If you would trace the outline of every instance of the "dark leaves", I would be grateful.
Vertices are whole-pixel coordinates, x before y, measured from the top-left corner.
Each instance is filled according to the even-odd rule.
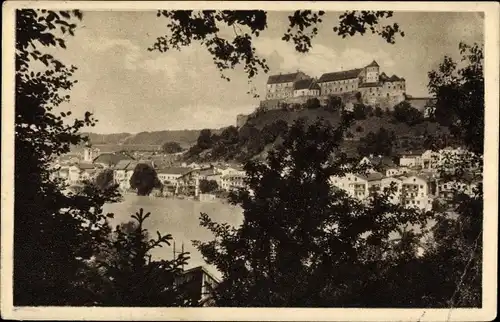
[[[339,25],[334,27],[333,31],[343,38],[356,35],[358,33],[363,36],[368,30],[373,34],[377,34],[387,41],[388,43],[395,44],[395,36],[399,33],[400,37],[404,37],[404,32],[401,31],[398,22],[391,25],[382,25],[381,21],[392,17],[393,13],[392,11],[347,11],[339,17]]]
[[[267,12],[260,10],[234,11],[226,10],[220,11],[206,10],[202,11],[180,10],[176,11],[158,10],[157,17],[168,18],[168,34],[157,38],[156,42],[147,50],[165,52],[172,49],[180,50],[182,46],[187,46],[196,41],[204,45],[212,56],[214,63],[221,73],[221,78],[229,80],[222,72],[232,69],[241,64],[250,79],[255,77],[259,71],[268,72],[269,68],[265,60],[256,55],[253,45],[254,37],[259,37],[267,27]],[[341,16],[340,27],[335,27],[334,31],[344,37],[348,34],[352,36],[357,32],[364,34],[366,28],[371,28],[372,32],[381,36],[389,42],[394,43],[395,35],[399,33],[404,36],[397,23],[379,27],[381,20],[392,17],[392,11],[367,11],[357,12],[347,12]],[[289,27],[281,39],[293,43],[297,52],[306,53],[311,49],[313,38],[317,35],[319,26],[322,22],[325,11],[313,12],[309,10],[297,10],[289,18]],[[220,30],[223,26],[233,29],[234,38],[222,37]]]

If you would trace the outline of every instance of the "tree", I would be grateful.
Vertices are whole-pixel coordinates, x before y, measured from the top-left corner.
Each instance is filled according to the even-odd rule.
[[[445,56],[438,69],[428,73],[429,78],[429,82],[428,86],[430,93],[434,95],[436,99],[434,115],[437,122],[442,125],[449,126],[453,135],[461,140],[471,148],[473,152],[482,153],[484,142],[484,85],[483,64],[484,58],[483,47],[478,44],[470,45],[460,43],[459,48],[464,66],[459,68],[458,64],[449,57]]]
[[[173,239],[170,234],[163,235],[158,232],[156,240],[151,238],[147,230],[143,228],[145,220],[152,214],[144,212],[142,207],[136,214],[131,217],[135,220],[117,226],[99,252],[88,264],[89,268],[93,268],[95,277],[88,282],[97,295],[96,300],[99,305],[112,306],[142,307],[147,306],[190,306],[195,305],[187,295],[184,285],[178,282],[182,274],[182,266],[188,263],[188,253],[182,253],[172,260],[153,260],[151,253],[153,249],[164,246],[170,246]]]
[[[255,77],[259,71],[269,72],[269,67],[266,61],[258,56],[252,43],[268,27],[267,20],[267,12],[262,10],[225,10],[221,11],[211,10],[196,11],[188,10],[159,10],[156,16],[168,19],[167,27],[169,32],[165,35],[157,38],[149,50],[162,52],[187,46],[194,42],[199,42],[212,55],[214,63],[221,72],[221,76],[229,81],[228,77],[222,73],[241,64],[249,79]],[[345,37],[363,34],[368,30],[379,35],[389,43],[394,43],[396,35],[404,36],[397,23],[389,24],[383,24],[384,20],[392,17],[392,11],[346,11],[339,19],[338,23],[333,30],[338,36]],[[286,42],[292,42],[297,52],[308,52],[312,45],[312,40],[317,34],[318,30],[317,26],[322,23],[323,11],[315,12],[308,10],[298,10],[289,16],[290,25],[281,39]],[[234,31],[234,37],[225,37],[221,31],[227,26]]]
[[[99,189],[105,191],[109,189],[117,188],[117,185],[115,184],[113,170],[111,169],[105,169],[99,173],[95,179],[95,183]]]
[[[182,151],[182,148],[178,142],[167,142],[162,145],[162,150],[163,152],[168,154],[177,153]]]
[[[320,107],[320,102],[318,98],[314,97],[315,98],[310,98],[306,101],[305,106],[305,108],[310,109],[316,109]]]
[[[222,141],[226,144],[236,144],[238,141],[238,132],[237,128],[233,126],[229,126],[223,130],[220,137]]]
[[[132,175],[130,179],[130,184],[131,188],[137,190],[137,195],[141,196],[145,196],[150,194],[154,188],[160,188],[162,184],[159,180],[155,169],[148,164],[140,163],[136,165],[136,166]]]
[[[274,142],[277,138],[285,134],[288,128],[288,125],[286,121],[282,120],[278,120],[272,123],[268,124],[267,124],[262,128],[261,133],[264,138],[265,143],[270,143]]]
[[[240,130],[238,134],[238,139],[239,145],[243,145],[247,142],[253,137],[260,134],[259,130],[252,124],[251,124],[246,123]]]
[[[209,193],[214,192],[219,188],[218,183],[214,180],[210,180],[202,179],[201,181],[200,179],[199,185],[200,191],[203,193]]]
[[[397,121],[410,125],[415,125],[423,122],[424,118],[423,114],[418,110],[412,106],[408,101],[402,101],[395,106],[392,114]]]
[[[291,128],[280,147],[270,152],[265,163],[249,161],[244,168],[247,173],[246,183],[253,193],[241,190],[231,195],[230,201],[243,207],[244,222],[237,228],[214,222],[205,214],[200,215],[201,224],[214,234],[214,241],[194,242],[209,264],[213,264],[223,273],[223,280],[213,294],[217,305],[255,307],[303,307],[362,306],[379,304],[379,298],[386,300],[385,306],[404,305],[405,300],[398,292],[408,294],[414,291],[405,290],[406,284],[400,289],[379,287],[391,279],[383,273],[395,264],[390,258],[386,262],[384,254],[391,254],[390,233],[409,223],[424,223],[426,215],[391,204],[387,201],[387,195],[374,195],[368,206],[350,197],[343,191],[331,189],[329,177],[356,170],[355,165],[348,166],[347,160],[338,150],[346,125],[334,130],[326,124],[318,122],[306,128],[304,121],[299,120]],[[367,256],[376,249],[382,256]],[[376,275],[372,270],[378,267]]]
[[[440,183],[454,184],[453,197],[444,206],[448,212],[442,212],[436,218],[436,224],[433,229],[433,237],[427,261],[443,288],[449,291],[431,300],[442,303],[449,307],[480,307],[482,302],[482,268],[483,198],[482,175],[483,171],[484,107],[483,48],[477,44],[470,46],[461,43],[459,47],[465,66],[459,69],[456,63],[446,56],[437,71],[429,72],[429,89],[436,97],[434,116],[438,123],[449,126],[452,136],[470,151],[459,156],[444,156],[443,165],[439,170]],[[440,138],[433,148],[437,149],[440,144],[448,145],[449,138],[445,136]],[[476,184],[471,193],[467,193],[458,185],[463,184],[470,186]],[[452,211],[453,217],[447,214]]]
[[[376,106],[374,111],[374,115],[377,117],[381,117],[383,116],[383,112],[381,108],[379,107],[381,106]]]
[[[392,155],[393,148],[396,140],[394,132],[390,133],[384,128],[382,126],[377,133],[369,132],[365,137],[360,140],[360,144],[358,147],[358,151],[361,155],[365,156],[372,155],[379,155],[388,156]]]
[[[14,258],[13,301],[16,306],[51,305],[83,305],[87,303],[88,293],[85,286],[79,279],[79,270],[85,260],[90,258],[100,242],[105,239],[104,232],[107,228],[106,217],[102,210],[103,204],[116,198],[115,191],[104,192],[91,184],[78,193],[63,193],[65,186],[60,180],[51,178],[52,162],[55,157],[70,151],[70,146],[81,144],[87,140],[78,131],[85,126],[92,126],[96,121],[88,111],[81,119],[75,118],[73,122],[65,123],[65,117],[70,116],[72,112],[64,112],[59,115],[54,114],[53,109],[70,99],[69,92],[76,82],[72,77],[77,67],[66,65],[50,53],[55,48],[66,48],[65,38],[73,35],[82,15],[80,11],[57,11],[22,9],[16,10],[15,65],[15,158],[14,181]]]
[[[337,96],[329,95],[327,99],[326,108],[327,110],[332,112],[341,111],[344,109],[344,105],[341,98]]]
[[[200,134],[197,140],[197,145],[199,148],[204,150],[207,149],[211,148],[212,146],[213,141],[212,140],[212,134],[210,129],[205,129],[201,130]]]
[[[355,119],[357,120],[361,120],[366,119],[369,111],[367,106],[361,103],[356,103],[355,105],[354,103],[353,114]]]

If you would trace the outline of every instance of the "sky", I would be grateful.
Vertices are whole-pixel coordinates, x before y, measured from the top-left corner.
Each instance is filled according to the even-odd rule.
[[[205,48],[198,44],[193,44],[178,51],[174,50],[163,53],[146,50],[155,43],[156,38],[167,33],[167,19],[156,17],[156,11],[84,11],[83,19],[79,24],[74,37],[66,36],[67,50],[57,50],[56,55],[66,64],[79,67],[74,76],[78,81],[71,93],[71,101],[61,106],[62,110],[71,110],[76,117],[87,111],[93,112],[99,121],[90,131],[98,133],[142,132],[148,131],[217,128],[236,124],[236,115],[251,113],[260,101],[247,93],[251,88],[246,75],[241,68],[227,72],[230,82],[223,80]],[[484,19],[479,13],[413,12],[396,12],[388,22],[398,22],[406,37],[396,37],[396,44],[389,44],[379,36],[370,34],[342,38],[334,34],[332,28],[338,21],[339,12],[326,12],[310,53],[303,54],[295,51],[293,44],[282,41],[281,37],[287,28],[289,12],[276,11],[268,13],[268,29],[255,39],[254,45],[258,54],[267,60],[271,70],[268,75],[262,73],[253,79],[253,84],[260,95],[264,96],[267,77],[271,74],[293,72],[300,70],[313,77],[318,77],[324,73],[362,67],[376,59],[382,71],[389,75],[395,74],[406,79],[407,93],[413,96],[427,96],[427,72],[437,68],[445,55],[459,60],[458,44],[461,40],[467,43],[483,43]]]

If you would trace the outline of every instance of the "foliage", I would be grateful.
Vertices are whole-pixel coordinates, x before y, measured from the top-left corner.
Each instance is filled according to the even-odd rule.
[[[356,120],[361,120],[366,119],[370,111],[370,108],[367,106],[361,103],[355,103],[353,109],[353,115]]]
[[[98,188],[104,191],[112,188],[116,188],[117,186],[114,181],[114,177],[113,170],[111,169],[104,169],[98,174],[95,180],[95,184],[96,184]]]
[[[314,97],[315,98],[309,98],[304,105],[305,108],[310,109],[316,109],[320,107],[320,102],[318,98]]]
[[[238,132],[237,128],[233,126],[228,126],[230,127],[225,128],[221,134],[220,139],[221,140],[226,144],[234,144],[238,142]]]
[[[360,143],[358,147],[358,151],[361,155],[365,156],[372,155],[377,155],[388,156],[392,155],[395,142],[395,136],[394,132],[388,132],[385,128],[381,127],[377,133],[369,132],[365,137],[361,138]]]
[[[391,25],[380,26],[380,20],[383,19],[392,17],[393,13],[392,11],[347,11],[339,17],[340,23],[338,27],[336,25],[332,30],[344,38],[348,36],[352,36],[358,33],[362,35],[369,29],[374,34],[378,34],[389,43],[394,44],[395,40],[394,36],[399,33],[400,37],[404,37],[404,32],[400,30],[399,25],[395,23]]]
[[[205,150],[203,149],[208,149],[212,147],[212,134],[210,129],[205,129],[201,130],[200,134],[197,140],[197,145],[200,149]]]
[[[411,105],[408,101],[402,101],[395,106],[392,115],[397,121],[405,123],[409,125],[415,125],[424,122],[424,117],[422,113]]]
[[[174,49],[180,50],[183,46],[188,46],[194,42],[198,42],[205,47],[212,57],[215,65],[220,70],[222,78],[230,80],[223,72],[241,65],[250,80],[257,75],[259,71],[268,72],[269,68],[265,59],[258,56],[253,43],[268,27],[267,23],[268,13],[262,10],[239,10],[235,11],[227,10],[218,11],[212,10],[195,11],[189,10],[179,10],[173,11],[159,10],[156,16],[165,18],[169,21],[166,25],[169,33],[159,37],[148,50],[163,52]],[[363,34],[369,29],[372,33],[377,34],[390,43],[394,43],[396,33],[404,36],[397,23],[384,25],[383,21],[392,17],[392,11],[348,11],[339,17],[338,25],[333,29],[336,33],[344,38],[358,34]],[[289,25],[281,40],[287,42],[292,42],[296,51],[301,52],[308,52],[312,45],[312,41],[317,34],[318,27],[322,22],[323,11],[315,12],[308,10],[298,10],[288,17]],[[223,37],[223,31],[230,29],[234,37]]]
[[[134,220],[117,226],[99,252],[88,263],[89,269],[93,271],[94,275],[88,282],[95,294],[97,305],[110,306],[142,307],[147,306],[183,306],[196,305],[185,296],[186,292],[178,281],[182,273],[182,265],[186,264],[189,258],[187,253],[182,253],[172,260],[152,260],[151,251],[157,247],[170,246],[173,239],[171,235],[162,235],[158,231],[156,239],[151,238],[144,226],[145,220],[150,217],[150,213],[144,213],[142,207],[136,214],[131,216]]]
[[[343,110],[345,106],[344,105],[341,98],[337,96],[329,95],[327,99],[326,108],[327,110],[332,112],[341,111]]]
[[[136,166],[132,175],[130,179],[130,187],[136,190],[138,195],[145,196],[150,194],[154,188],[161,188],[162,184],[158,178],[156,171],[153,167],[148,164],[142,163],[136,164]]]
[[[459,48],[464,66],[459,68],[459,65],[446,55],[438,69],[428,73],[429,79],[428,87],[431,94],[435,95],[436,101],[434,115],[437,122],[443,125],[449,126],[451,131],[454,136],[460,139],[471,148],[473,152],[482,153],[484,141],[484,83],[483,64],[484,58],[483,47],[477,44],[471,46],[460,42]]]
[[[107,229],[106,215],[102,213],[102,204],[115,198],[114,193],[105,194],[92,185],[83,189],[80,193],[63,194],[64,184],[59,180],[51,178],[51,163],[55,157],[68,152],[71,145],[79,145],[86,140],[78,132],[83,126],[92,126],[96,120],[87,111],[82,119],[76,119],[68,124],[65,120],[72,112],[67,112],[57,115],[52,112],[58,105],[69,100],[68,92],[77,81],[71,78],[77,67],[66,65],[48,52],[52,48],[66,48],[65,37],[75,34],[76,22],[83,17],[79,10],[67,11],[56,11],[24,9],[16,11],[16,32],[15,115],[14,224],[14,305],[81,305],[86,303],[86,288],[76,279],[85,259],[90,257],[100,241],[104,239],[103,232]]]
[[[167,142],[162,145],[162,151],[169,154],[181,152],[182,150],[182,148],[178,142]]]
[[[331,189],[330,176],[359,171],[338,149],[344,132],[348,125],[342,125],[335,130],[320,121],[306,128],[304,121],[299,120],[292,126],[280,147],[270,152],[265,163],[249,162],[245,167],[247,174],[246,183],[253,193],[242,190],[230,196],[232,203],[240,205],[244,211],[244,223],[238,228],[213,222],[206,214],[201,214],[201,225],[211,231],[215,238],[211,242],[194,242],[209,264],[213,264],[223,273],[223,281],[217,288],[214,295],[217,305],[255,307],[300,307],[365,306],[377,302],[378,298],[391,299],[383,305],[405,305],[405,297],[392,295],[414,292],[404,287],[379,287],[393,278],[383,274],[394,265],[394,258],[400,251],[394,251],[389,234],[408,224],[423,224],[427,215],[404,209],[387,201],[388,194],[374,195],[368,205],[351,198],[344,191]],[[413,231],[405,249],[407,258],[401,257],[399,269],[416,257],[414,241],[419,234]],[[372,273],[377,267],[377,275]]]
[[[264,137],[265,144],[266,143],[270,143],[274,142],[277,138],[284,135],[288,129],[288,125],[286,121],[282,120],[278,120],[274,122],[266,125],[265,125],[261,131],[261,132]]]
[[[199,186],[201,193],[210,193],[214,192],[218,189],[219,189],[218,183],[214,180],[209,180],[203,179],[199,181]]]
[[[377,117],[381,117],[383,116],[383,112],[380,106],[376,106],[374,110],[374,115]]]

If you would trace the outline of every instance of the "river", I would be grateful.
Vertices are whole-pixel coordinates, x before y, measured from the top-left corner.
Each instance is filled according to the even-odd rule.
[[[205,263],[200,253],[192,244],[192,240],[210,241],[213,237],[212,233],[199,225],[199,221],[200,213],[206,213],[213,220],[219,223],[227,223],[234,226],[240,225],[242,221],[242,211],[240,207],[231,205],[218,200],[207,202],[203,202],[185,199],[155,198],[127,194],[123,196],[123,201],[118,203],[106,204],[103,211],[114,213],[114,219],[110,220],[114,227],[120,223],[132,220],[131,216],[141,208],[146,212],[150,212],[151,216],[145,221],[144,226],[154,239],[158,230],[162,235],[171,234],[175,241],[176,251],[180,252],[182,243],[184,243],[184,251],[190,252],[188,264],[185,268],[186,269],[202,265],[219,278],[221,274],[212,266]],[[153,250],[152,255],[156,258],[173,259],[173,245],[169,246],[165,246]]]

